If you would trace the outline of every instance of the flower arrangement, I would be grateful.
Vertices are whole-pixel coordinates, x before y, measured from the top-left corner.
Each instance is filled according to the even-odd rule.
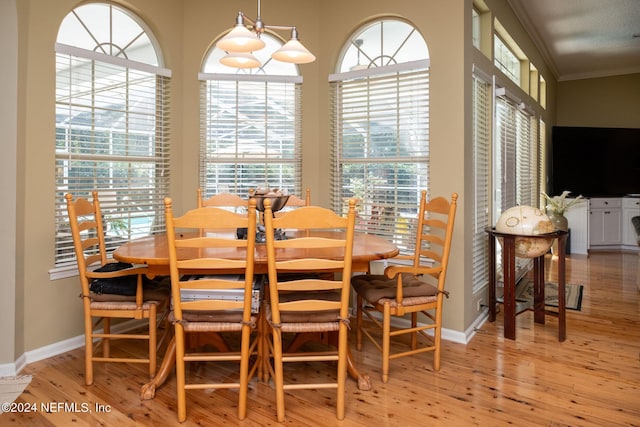
[[[566,210],[570,207],[583,200],[583,196],[579,195],[575,198],[569,201],[566,200],[567,196],[572,192],[568,191],[564,191],[560,196],[550,196],[544,192],[542,193],[547,202],[546,210],[556,214],[563,215]]]

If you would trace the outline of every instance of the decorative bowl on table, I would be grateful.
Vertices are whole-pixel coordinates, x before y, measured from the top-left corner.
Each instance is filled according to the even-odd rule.
[[[264,205],[264,201],[269,198],[271,205],[272,214],[275,218],[275,212],[280,211],[286,204],[290,196],[282,193],[282,191],[275,189],[271,190],[260,189],[256,190],[250,190],[248,198],[256,200],[256,209],[260,212],[264,213],[265,209]],[[264,220],[263,218],[260,225],[259,223],[256,238],[256,242],[263,243],[266,241],[266,235],[264,225]],[[286,239],[286,235],[282,229],[275,229],[274,234],[276,240],[282,240]]]
[[[281,210],[286,204],[289,198],[289,195],[272,195],[267,194],[263,195],[253,195],[249,197],[256,200],[256,209],[261,212],[264,212],[264,199],[270,199],[272,212],[276,212]]]
[[[526,237],[541,235],[554,232],[555,228],[547,215],[539,209],[531,206],[515,206],[504,211],[498,220],[495,229],[501,233],[525,236],[516,238],[515,243],[515,253],[517,257],[526,258],[536,258],[546,253],[552,245],[554,238],[536,238]],[[498,240],[502,245],[502,239]]]

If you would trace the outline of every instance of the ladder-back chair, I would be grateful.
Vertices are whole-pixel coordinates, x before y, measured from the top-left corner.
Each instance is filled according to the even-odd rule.
[[[256,213],[255,200],[248,201],[248,213],[239,214],[219,208],[204,207],[191,210],[179,217],[174,217],[171,198],[165,200],[172,296],[172,308],[170,319],[175,328],[177,390],[177,405],[178,421],[183,422],[186,418],[186,391],[197,389],[238,389],[238,418],[244,420],[247,410],[248,383],[258,364],[249,367],[250,356],[256,348],[258,340],[251,341],[251,334],[257,322],[257,314],[252,313],[256,224]],[[240,364],[237,381],[229,381],[228,377],[222,375],[217,382],[213,380],[187,383],[187,371],[186,366],[188,362],[225,362],[234,361]],[[226,345],[218,346],[218,352],[195,351],[189,348],[189,338],[202,333],[217,335],[224,333],[235,333],[240,335],[239,351]],[[194,292],[207,293],[206,298],[183,298],[183,292]],[[235,233],[236,228],[247,228],[247,239],[237,239]],[[240,298],[228,298],[229,290],[239,291]],[[197,272],[197,280],[191,280]],[[231,278],[228,273],[236,273]]]
[[[433,350],[433,367],[435,371],[440,369],[441,336],[443,297],[449,295],[445,288],[445,281],[453,232],[458,194],[454,193],[449,201],[442,196],[426,201],[426,191],[422,191],[418,214],[415,247],[413,255],[397,257],[389,260],[389,263],[404,260],[405,264],[393,265],[386,267],[383,275],[360,275],[352,278],[352,284],[357,296],[356,318],[357,328],[357,349],[362,350],[362,335],[367,336],[382,353],[382,378],[384,383],[388,382],[390,360]],[[411,337],[410,350],[390,354],[390,338],[409,333]],[[408,314],[411,318],[409,327],[391,327],[392,317],[403,317]],[[365,326],[362,320],[363,313],[368,317],[370,324]],[[418,336],[422,337],[428,343],[419,345]],[[418,313],[422,313],[425,317],[418,324]],[[374,313],[382,313],[382,322]]]
[[[273,218],[269,201],[265,201],[265,220],[269,286],[269,301],[265,319],[266,327],[271,338],[268,344],[270,352],[273,356],[273,367],[268,367],[275,380],[277,418],[281,423],[285,417],[285,390],[331,388],[337,389],[336,408],[337,418],[341,420],[345,417],[345,385],[347,373],[347,346],[351,265],[355,223],[355,200],[350,200],[348,216],[342,217],[327,209],[311,206],[304,206]],[[300,383],[296,381],[284,382],[284,364],[290,362],[327,362],[337,362],[336,380],[331,382]],[[322,333],[338,333],[337,348],[326,351],[299,351],[289,354],[283,350],[283,334]],[[291,239],[276,240],[274,229],[291,230],[314,230]],[[337,272],[340,278],[322,276],[310,277],[304,273]],[[277,256],[290,251],[295,259],[279,260]],[[323,237],[313,236],[319,230],[327,231]],[[302,273],[298,278],[286,273]],[[336,255],[327,257],[327,253]]]
[[[83,197],[75,200],[69,192],[65,195],[69,220],[79,272],[83,310],[85,337],[85,384],[91,385],[94,379],[93,362],[145,363],[149,365],[149,376],[154,377],[157,364],[157,314],[160,308],[168,308],[169,288],[143,289],[143,276],[147,267],[132,267],[121,270],[100,272],[95,269],[107,270],[114,261],[107,258],[104,230],[98,193],[94,190],[92,203]],[[114,339],[148,340],[148,354],[144,358],[116,357],[111,355],[110,341]],[[92,282],[97,280],[106,281],[115,281],[134,276],[131,285],[131,295],[100,293],[91,291]],[[148,333],[111,333],[111,318],[130,319],[146,319],[148,323]],[[96,328],[102,323],[102,331]],[[98,348],[102,348],[101,355]]]
[[[285,206],[286,207],[296,207],[309,206],[311,205],[311,201],[310,188],[307,188],[305,192],[305,197],[304,199],[295,195],[290,195]]]
[[[247,200],[243,199],[239,196],[231,193],[221,193],[213,195],[208,198],[204,198],[203,192],[201,188],[197,188],[197,194],[198,208],[206,207],[232,208],[233,211],[240,212],[239,208],[246,209],[247,207]]]

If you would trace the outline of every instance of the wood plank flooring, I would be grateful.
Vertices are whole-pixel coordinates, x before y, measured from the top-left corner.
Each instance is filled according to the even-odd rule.
[[[547,317],[546,325],[534,324],[531,311],[517,317],[517,341],[504,340],[500,313],[496,322],[482,325],[468,346],[444,341],[441,371],[433,373],[430,354],[392,361],[389,384],[381,383],[379,355],[372,345],[366,343],[363,352],[353,351],[357,366],[372,377],[371,391],[359,391],[354,381],[348,381],[346,419],[340,422],[335,419],[335,394],[332,390],[299,391],[286,393],[286,426],[416,426],[435,425],[458,426],[640,426],[640,293],[638,289],[640,266],[638,253],[607,253],[569,256],[567,264],[567,281],[585,285],[581,311],[567,311],[567,341],[557,342],[557,319]],[[178,424],[175,411],[175,380],[173,376],[157,391],[155,399],[140,401],[140,386],[147,381],[145,365],[96,364],[94,385],[85,387],[83,375],[83,350],[79,349],[28,365],[21,374],[33,374],[33,381],[16,402],[35,403],[39,411],[30,413],[7,413],[0,415],[0,426],[173,426],[211,426],[222,425],[263,426],[278,425],[275,415],[275,398],[271,384],[263,384],[254,378],[250,385],[247,420],[237,421],[236,390],[188,391],[187,422]],[[221,370],[199,365],[188,371],[195,376],[224,375],[234,378],[235,365]],[[323,367],[300,365],[294,374],[299,377],[333,375]],[[75,404],[78,412],[63,408],[45,413],[38,407],[49,402]],[[143,351],[135,344],[123,348],[128,352]],[[109,410],[98,412],[96,405],[102,405]]]

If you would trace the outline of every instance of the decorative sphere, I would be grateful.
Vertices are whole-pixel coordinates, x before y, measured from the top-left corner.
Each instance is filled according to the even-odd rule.
[[[555,232],[555,227],[549,218],[544,212],[537,208],[529,206],[515,206],[504,211],[499,218],[495,228],[497,232],[508,234],[528,236],[545,234]],[[515,255],[522,258],[535,258],[547,253],[553,242],[553,238],[546,239],[522,237],[515,239]],[[502,239],[499,240],[502,245]]]

